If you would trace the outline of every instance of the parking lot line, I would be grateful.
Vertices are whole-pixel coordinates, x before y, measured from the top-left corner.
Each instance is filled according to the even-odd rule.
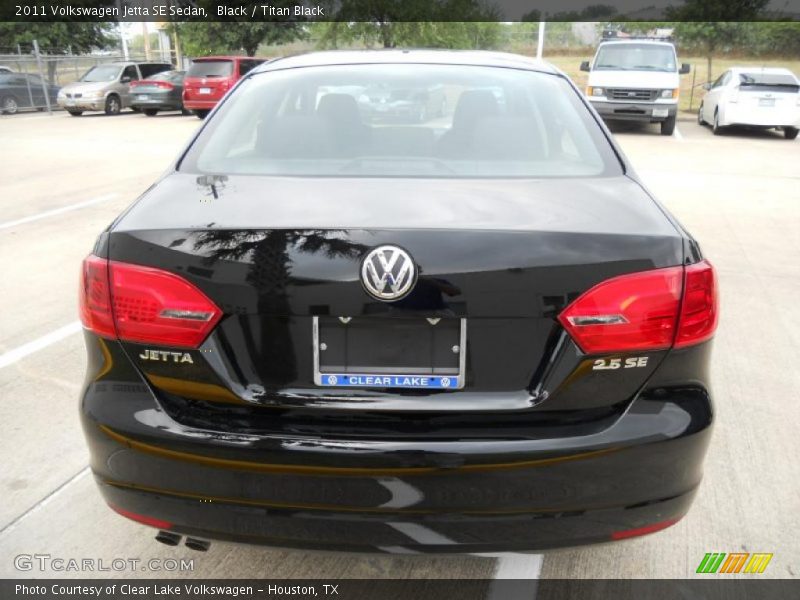
[[[109,200],[120,195],[116,193],[111,193],[102,196],[56,209],[46,211],[33,215],[0,224],[0,230],[35,221],[81,208]]]
[[[81,330],[82,324],[78,321],[74,321],[47,334],[0,355],[0,369],[12,364],[31,354],[47,347]]]
[[[684,141],[684,138],[677,125],[676,124],[675,130],[674,128],[673,134],[676,139],[677,140],[681,142]]]
[[[9,533],[13,530],[28,517],[48,505],[55,498],[69,487],[80,480],[89,472],[89,466],[86,466],[39,501],[0,530],[0,537]]]

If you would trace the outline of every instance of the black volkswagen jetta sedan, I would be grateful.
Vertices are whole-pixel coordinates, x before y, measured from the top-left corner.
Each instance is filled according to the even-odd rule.
[[[623,539],[665,529],[686,514],[699,485],[713,417],[707,366],[718,313],[715,274],[694,240],[644,188],[600,119],[565,75],[545,64],[519,56],[479,52],[367,51],[311,54],[276,60],[249,73],[216,109],[168,172],[102,233],[82,270],[81,309],[89,361],[80,407],[95,478],[108,505],[123,516],[158,529],[160,540],[203,548],[212,539],[323,549],[395,552],[520,551]],[[368,123],[358,107],[362,92],[377,87],[390,90],[442,88],[445,109],[410,123]]]

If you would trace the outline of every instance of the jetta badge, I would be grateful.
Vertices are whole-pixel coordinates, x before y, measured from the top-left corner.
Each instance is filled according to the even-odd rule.
[[[397,246],[391,245],[382,245],[371,250],[364,258],[361,265],[361,279],[364,289],[372,296],[377,299],[388,302],[397,300],[407,295],[413,288],[416,283],[418,272],[414,261],[408,252]]]

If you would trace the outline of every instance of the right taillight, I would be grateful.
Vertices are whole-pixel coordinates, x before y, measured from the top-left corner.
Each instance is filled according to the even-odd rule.
[[[619,276],[597,284],[574,301],[559,315],[558,320],[579,347],[588,354],[666,349],[673,346],[684,347],[710,339],[716,327],[717,319],[717,296],[713,268],[707,261],[686,267],[671,267]]]
[[[83,267],[80,303],[81,320],[86,328],[104,337],[117,337],[122,340],[168,346],[195,348],[202,343],[222,316],[222,311],[196,287],[178,275],[154,268],[103,259],[91,255],[85,259]]]
[[[675,339],[675,347],[685,347],[705,341],[711,338],[716,330],[718,319],[718,296],[715,273],[711,264],[705,260],[701,262],[685,267],[685,282],[677,335]]]

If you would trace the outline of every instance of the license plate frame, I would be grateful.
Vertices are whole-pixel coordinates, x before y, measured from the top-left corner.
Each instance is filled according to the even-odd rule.
[[[457,372],[435,372],[435,367],[414,372],[407,370],[400,370],[394,367],[386,367],[382,373],[379,367],[373,367],[367,373],[356,370],[321,367],[321,357],[320,320],[318,316],[313,316],[312,322],[313,364],[313,377],[315,385],[324,388],[390,389],[395,388],[406,389],[453,390],[463,389],[465,382],[467,343],[467,318],[458,318],[458,343]],[[440,319],[426,319],[420,316],[420,320],[427,320],[431,327],[436,327],[431,321]],[[350,319],[341,316],[342,323],[346,324]]]

